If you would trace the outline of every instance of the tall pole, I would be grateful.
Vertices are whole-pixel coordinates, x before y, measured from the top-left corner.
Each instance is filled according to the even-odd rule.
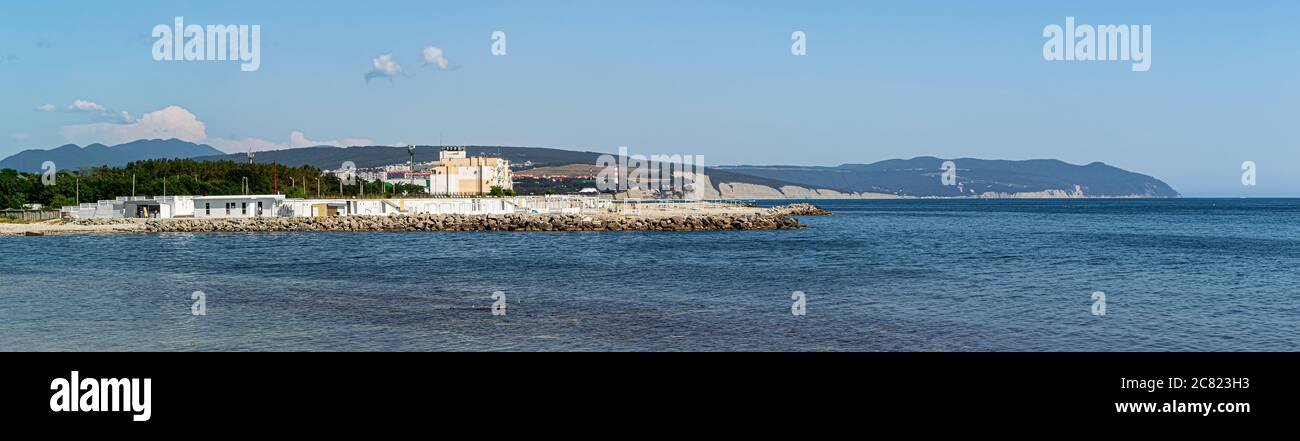
[[[132,197],[133,199],[136,195],[136,176],[134,173],[132,176]]]
[[[76,201],[79,206],[80,204],[80,197],[79,186],[80,178],[81,177],[77,176],[76,181],[76,192],[75,190],[76,196]]]
[[[278,168],[274,160],[273,163],[273,194],[278,194],[278,179],[277,174]]]

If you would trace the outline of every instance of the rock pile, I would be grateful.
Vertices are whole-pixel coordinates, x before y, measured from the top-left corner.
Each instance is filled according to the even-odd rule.
[[[512,214],[506,215],[420,215],[398,216],[363,216],[316,218],[275,217],[226,219],[167,219],[146,221],[144,231],[153,233],[166,232],[291,232],[308,231],[331,232],[426,231],[697,231],[790,229],[805,228],[796,220],[781,214],[766,212],[761,213],[667,216],[661,217]]]
[[[818,216],[831,215],[832,212],[822,209],[814,205],[806,203],[797,203],[788,205],[772,207],[768,210],[774,214],[785,216]]]

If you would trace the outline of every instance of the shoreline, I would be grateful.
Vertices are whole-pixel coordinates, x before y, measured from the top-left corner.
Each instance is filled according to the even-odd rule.
[[[807,228],[794,217],[824,215],[831,213],[810,204],[793,204],[768,208],[746,207],[658,207],[644,209],[637,213],[460,215],[452,214],[328,217],[324,218],[278,217],[213,219],[180,218],[170,219],[90,219],[74,221],[50,221],[21,224],[0,224],[0,236],[43,236],[93,234],[232,233],[283,232],[485,232],[493,231],[550,232],[647,231],[730,231],[798,229]]]

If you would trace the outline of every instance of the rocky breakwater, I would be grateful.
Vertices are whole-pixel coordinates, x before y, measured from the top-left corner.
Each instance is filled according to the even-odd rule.
[[[673,216],[521,214],[499,215],[421,215],[399,216],[363,216],[320,218],[297,218],[281,217],[226,219],[177,219],[149,220],[144,225],[144,231],[153,233],[176,232],[450,232],[485,231],[707,231],[795,229],[806,227],[784,213],[772,210],[761,210],[731,214],[696,214]]]
[[[768,211],[772,213],[783,216],[820,216],[831,215],[832,212],[820,208],[814,205],[806,203],[797,203],[781,206],[772,207]]]

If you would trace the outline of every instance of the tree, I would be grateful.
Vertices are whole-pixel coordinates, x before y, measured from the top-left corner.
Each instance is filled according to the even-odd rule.
[[[77,205],[74,197],[70,197],[60,194],[55,196],[51,199],[50,206],[46,208],[57,209],[68,206],[73,206]]]

